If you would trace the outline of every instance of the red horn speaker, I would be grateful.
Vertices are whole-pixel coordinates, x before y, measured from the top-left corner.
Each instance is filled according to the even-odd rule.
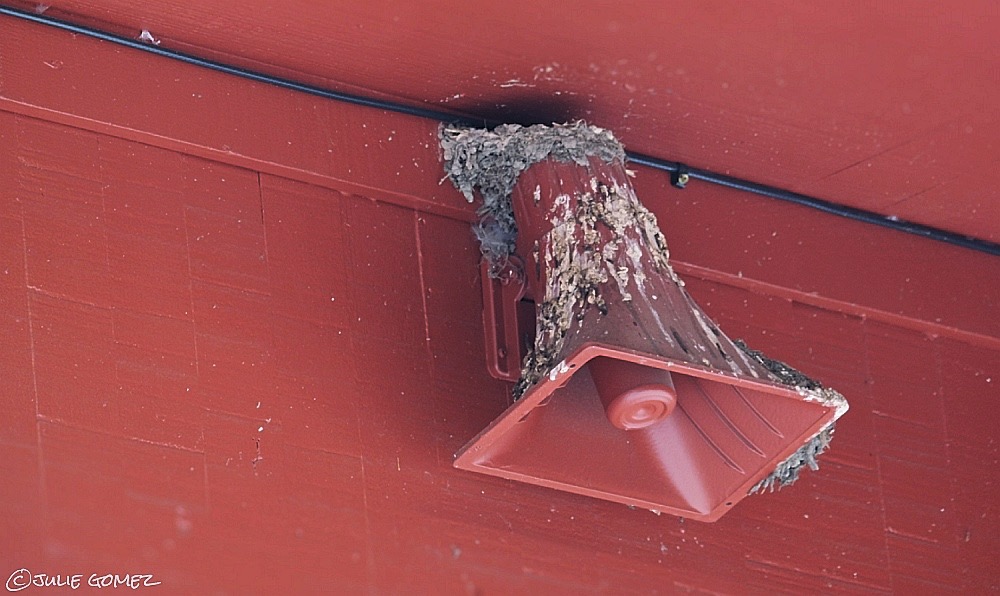
[[[565,161],[553,155],[519,163],[508,199],[517,226],[516,255],[504,263],[484,264],[484,300],[489,370],[495,377],[514,381],[515,403],[457,454],[455,467],[705,521],[715,521],[751,491],[793,481],[802,465],[816,466],[814,456],[826,446],[834,420],[847,409],[843,397],[730,340],[690,297],[669,264],[666,244],[653,215],[638,202],[621,159],[589,154]]]

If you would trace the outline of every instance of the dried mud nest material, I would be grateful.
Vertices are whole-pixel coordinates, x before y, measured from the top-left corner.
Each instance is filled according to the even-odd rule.
[[[595,309],[602,315],[608,314],[608,306],[601,289],[611,282],[616,287],[623,301],[631,301],[630,282],[640,285],[648,275],[641,261],[643,252],[638,241],[646,245],[656,275],[666,276],[674,283],[683,285],[668,263],[666,242],[658,227],[655,216],[641,205],[630,188],[619,188],[591,179],[591,187],[571,200],[567,195],[556,201],[549,214],[553,225],[543,254],[535,255],[534,260],[542,263],[547,275],[543,298],[538,308],[537,327],[533,349],[526,356],[521,376],[513,390],[514,399],[518,399],[540,380],[548,375],[562,360],[565,340],[574,324],[581,324],[588,310]],[[611,231],[611,239],[601,237],[601,227]]]
[[[749,494],[767,491],[771,492],[796,482],[802,469],[807,466],[814,471],[819,469],[817,458],[828,448],[833,436],[835,423],[831,422],[790,456],[778,465],[774,471],[751,488]],[[847,407],[846,399],[836,391],[823,387],[821,383],[809,377],[784,362],[766,357],[762,352],[751,349],[741,340],[734,340],[735,345],[762,365],[782,383],[797,388],[804,395],[815,396],[814,400],[838,409],[837,419]]]
[[[625,161],[624,148],[611,131],[577,122],[568,124],[522,126],[515,124],[502,125],[492,130],[444,126],[439,131],[446,175],[470,203],[474,201],[477,188],[483,202],[478,212],[482,220],[474,229],[484,255],[494,264],[503,263],[513,253],[517,230],[510,201],[510,195],[521,173],[532,165],[548,158],[586,166],[590,157],[597,157],[607,162]]]

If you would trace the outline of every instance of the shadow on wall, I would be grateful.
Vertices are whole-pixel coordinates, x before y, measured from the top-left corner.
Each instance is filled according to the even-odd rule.
[[[535,97],[523,96],[511,98],[503,97],[463,106],[463,111],[482,119],[487,123],[497,124],[504,123],[514,123],[524,125],[562,123],[580,119],[584,112],[581,99],[566,96],[554,97],[550,95],[540,95]]]

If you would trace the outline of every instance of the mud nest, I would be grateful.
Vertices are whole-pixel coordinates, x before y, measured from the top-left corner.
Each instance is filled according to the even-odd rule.
[[[447,176],[470,203],[474,201],[477,188],[483,202],[478,212],[481,219],[474,229],[484,255],[494,264],[502,264],[513,253],[517,235],[517,228],[510,201],[510,195],[521,173],[532,165],[550,157],[563,162],[573,162],[586,167],[590,157],[597,157],[609,163],[617,159],[624,163],[625,149],[610,131],[580,122],[566,124],[521,126],[516,124],[505,124],[491,130],[449,126],[442,126],[439,132]]]

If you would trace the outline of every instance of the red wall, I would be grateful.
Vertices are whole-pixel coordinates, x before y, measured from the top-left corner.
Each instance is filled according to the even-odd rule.
[[[840,390],[852,402],[821,470],[782,492],[748,499],[716,524],[703,524],[451,469],[451,455],[508,405],[509,386],[489,379],[483,363],[477,250],[467,225],[473,211],[442,178],[434,123],[308,98],[32,26],[5,21],[0,49],[0,451],[0,570],[55,574],[152,573],[166,592],[287,592],[294,589],[389,593],[604,593],[700,589],[718,592],[852,590],[921,592],[997,590],[1000,528],[996,500],[1000,453],[994,421],[1000,407],[999,259],[700,184],[675,192],[658,172],[638,171],[639,198],[656,212],[690,290],[724,329]]]

